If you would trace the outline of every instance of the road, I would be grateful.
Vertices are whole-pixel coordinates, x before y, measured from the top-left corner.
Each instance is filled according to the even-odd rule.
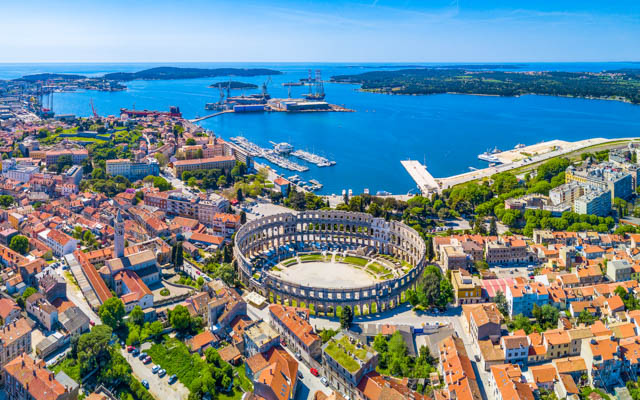
[[[157,374],[153,374],[151,370],[153,363],[146,365],[141,362],[138,358],[134,357],[124,349],[121,349],[121,353],[127,360],[131,366],[133,371],[133,375],[141,381],[146,379],[149,384],[149,391],[157,400],[182,400],[187,399],[189,395],[189,391],[181,382],[177,381],[173,384],[169,386],[168,379],[168,374],[161,379]]]
[[[327,395],[331,394],[331,389],[323,385],[320,381],[320,377],[316,377],[311,374],[308,366],[301,361],[299,361],[299,370],[302,372],[303,376],[297,389],[295,399],[299,400],[312,399],[314,394],[319,390],[323,391]],[[269,322],[268,311],[268,307],[263,308],[262,310],[255,307],[248,303],[247,306],[247,313],[251,319],[256,320],[262,319]],[[295,358],[295,354],[288,348],[284,348]]]
[[[320,377],[316,377],[312,375],[308,366],[299,360],[298,370],[302,372],[303,378],[298,377],[299,383],[296,392],[295,399],[300,400],[313,399],[316,392],[321,391],[327,395],[331,394],[332,390],[320,382]],[[294,356],[288,348],[286,350]]]

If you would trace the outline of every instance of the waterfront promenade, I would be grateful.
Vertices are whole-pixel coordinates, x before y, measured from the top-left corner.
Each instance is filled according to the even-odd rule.
[[[605,149],[609,143],[612,147],[640,139],[637,137],[611,139],[595,138],[573,142],[554,141],[537,144],[506,152],[500,159],[506,160],[511,159],[515,161],[444,178],[435,178],[437,185],[437,191],[439,192],[457,185],[488,178],[497,173],[505,172],[524,167],[531,166],[550,159],[587,149],[593,146],[598,146],[600,150]],[[425,185],[431,175],[427,171],[425,166],[415,161],[411,161],[409,165],[405,165],[406,161],[401,161],[423,194],[434,193],[430,185]],[[544,147],[549,150],[543,154],[535,153]],[[520,158],[516,157],[519,152]]]

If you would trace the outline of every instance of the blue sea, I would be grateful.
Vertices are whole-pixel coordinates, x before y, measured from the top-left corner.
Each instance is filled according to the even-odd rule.
[[[493,148],[510,149],[520,143],[527,145],[553,139],[574,141],[594,137],[610,138],[640,136],[640,106],[611,101],[564,98],[545,96],[524,96],[515,98],[460,95],[398,96],[359,92],[356,85],[325,83],[326,101],[357,111],[352,113],[302,113],[227,114],[202,121],[201,125],[223,138],[241,135],[264,147],[269,147],[271,142],[287,142],[298,148],[314,152],[337,162],[336,166],[320,168],[310,164],[308,172],[298,173],[304,180],[315,179],[324,184],[323,194],[340,193],[344,189],[353,189],[354,193],[385,191],[400,195],[415,190],[415,184],[400,164],[401,160],[414,159],[424,163],[436,178],[469,171],[469,167],[483,167],[487,164],[477,159],[478,154]],[[54,111],[59,114],[91,115],[91,100],[100,115],[118,115],[120,108],[167,110],[172,105],[179,106],[185,118],[208,115],[203,105],[219,100],[219,90],[208,88],[211,83],[230,79],[262,85],[267,76],[126,82],[128,91],[113,93],[85,91],[54,94]],[[268,89],[272,97],[286,97],[288,89],[281,84],[307,77],[309,70],[320,70],[324,79],[340,74],[352,74],[392,67],[391,63],[377,64],[334,64],[176,63],[170,64],[0,64],[0,79],[10,79],[39,72],[73,73],[95,76],[118,71],[130,72],[163,65],[212,68],[223,67],[264,67],[283,71],[282,75],[272,76]],[[520,63],[521,70],[598,71],[625,68],[640,68],[640,63]],[[292,87],[292,97],[300,96],[307,91],[307,87]],[[255,93],[259,90],[234,90],[233,95]],[[286,176],[295,174],[275,167]]]

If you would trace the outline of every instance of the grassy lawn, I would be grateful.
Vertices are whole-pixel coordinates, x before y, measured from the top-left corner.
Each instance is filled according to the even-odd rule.
[[[68,376],[77,382],[81,382],[80,375],[80,364],[74,360],[69,358],[65,358],[64,360],[53,367],[52,371],[56,374],[60,372],[60,371],[64,371]]]
[[[190,388],[194,379],[199,378],[203,369],[207,368],[206,362],[197,354],[192,355],[186,345],[180,341],[174,338],[168,338],[165,344],[154,344],[147,352],[152,358],[154,363],[166,369],[168,375],[176,374],[181,383]]]
[[[374,262],[370,264],[365,267],[376,274],[388,274],[390,271],[386,268],[379,264],[375,262]]]
[[[324,256],[323,256],[320,254],[307,254],[309,255],[304,255],[300,256],[300,260],[303,261],[319,261],[324,260]]]
[[[239,400],[243,398],[244,392],[236,387],[234,387],[232,393],[226,393],[220,392],[216,393],[215,398],[215,399],[220,400]]]
[[[364,267],[369,261],[365,259],[358,257],[351,256],[347,256],[342,259],[343,262],[352,264]]]
[[[284,266],[288,266],[297,263],[297,259],[293,258],[292,259],[286,260],[281,263]]]
[[[244,366],[244,364],[240,364],[240,365],[234,367],[235,372],[238,374],[235,379],[234,382],[246,391],[250,391],[253,390],[253,385],[251,381],[247,378],[246,373]]]

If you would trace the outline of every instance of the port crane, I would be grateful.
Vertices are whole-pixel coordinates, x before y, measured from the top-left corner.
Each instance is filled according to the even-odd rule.
[[[263,98],[268,98],[269,96],[267,90],[268,86],[271,82],[271,77],[269,76],[267,80],[263,83],[262,88],[262,94]]]
[[[93,99],[90,99],[90,103],[92,111],[94,118],[99,118],[99,116],[93,102]]]

